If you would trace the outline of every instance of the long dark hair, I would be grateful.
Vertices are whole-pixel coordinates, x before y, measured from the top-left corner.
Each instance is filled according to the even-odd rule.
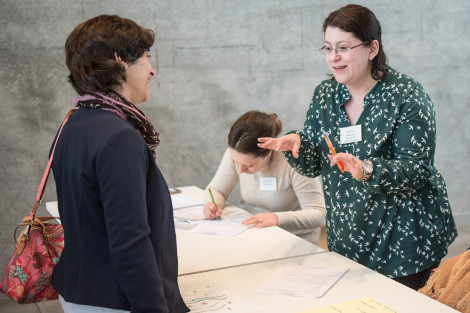
[[[232,126],[228,135],[228,146],[238,152],[245,154],[251,154],[255,157],[265,157],[270,151],[269,149],[265,149],[258,147],[258,137],[275,137],[279,135],[282,129],[282,123],[277,117],[276,113],[267,114],[256,110],[252,110],[245,113],[236,120]]]
[[[379,44],[379,51],[376,57],[372,61],[371,75],[374,79],[379,80],[386,74],[388,70],[386,66],[387,58],[383,48],[381,37],[382,33],[380,23],[372,11],[365,7],[353,4],[349,4],[329,14],[323,24],[323,32],[325,32],[327,27],[337,27],[344,31],[352,33],[356,37],[363,42],[370,42],[364,46],[370,46],[373,40],[377,40]]]

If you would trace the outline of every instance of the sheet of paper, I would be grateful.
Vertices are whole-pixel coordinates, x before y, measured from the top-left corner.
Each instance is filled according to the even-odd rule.
[[[223,210],[221,218],[224,219],[228,219],[234,221],[240,221],[240,222],[244,219],[250,216],[250,213],[242,209],[232,205],[227,205]]]
[[[224,219],[216,220],[206,221],[202,223],[198,224],[189,230],[189,232],[196,233],[208,234],[219,235],[231,235],[233,236],[238,234],[253,226],[254,225],[242,225],[240,221]]]
[[[181,194],[175,194],[171,196],[172,200],[173,208],[175,210],[180,209],[197,206],[204,206],[203,202],[196,198],[189,196]]]
[[[277,295],[275,294],[282,294],[291,296],[306,297],[322,297],[346,272],[350,269],[339,268],[307,267],[292,263],[288,263],[283,266],[265,282],[254,291],[258,293]]]
[[[260,309],[256,304],[232,290],[224,287],[208,283],[204,285],[198,285],[187,288],[181,288],[181,293],[184,301],[191,311],[191,313],[216,312],[235,312],[242,313],[255,311]]]
[[[189,223],[200,222],[206,219],[203,213],[203,207],[204,206],[200,205],[198,206],[194,206],[178,209],[174,209],[173,211],[174,219],[177,220],[184,221]]]
[[[355,300],[322,307],[305,310],[296,313],[350,313],[354,312],[363,313],[397,313],[397,312],[374,300],[370,298],[363,298]]]

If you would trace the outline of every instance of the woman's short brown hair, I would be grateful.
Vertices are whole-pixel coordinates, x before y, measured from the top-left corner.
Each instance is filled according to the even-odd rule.
[[[258,137],[275,137],[279,135],[282,129],[282,124],[275,113],[267,114],[256,110],[252,110],[245,113],[236,120],[232,126],[228,135],[228,146],[238,152],[245,154],[251,154],[255,157],[265,157],[271,150],[258,147]]]
[[[69,70],[69,81],[80,96],[90,91],[105,91],[126,81],[123,64],[116,60],[115,54],[128,64],[134,64],[154,44],[155,36],[152,30],[143,28],[133,21],[114,15],[100,15],[78,25],[68,37],[65,44],[66,64]]]
[[[363,42],[368,42],[365,46],[370,46],[373,40],[377,40],[379,44],[379,51],[376,57],[372,61],[372,65],[371,74],[373,78],[379,80],[386,74],[387,70],[386,66],[387,58],[383,48],[381,37],[382,33],[380,23],[372,11],[364,6],[349,4],[329,14],[323,24],[323,32],[325,32],[327,27],[337,27],[344,31],[352,33],[356,37]]]

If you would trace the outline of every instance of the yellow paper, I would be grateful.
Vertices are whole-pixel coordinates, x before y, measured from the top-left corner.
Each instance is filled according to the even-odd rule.
[[[351,301],[340,303],[322,307],[301,311],[296,313],[360,313],[397,313],[397,312],[370,298],[362,298]]]

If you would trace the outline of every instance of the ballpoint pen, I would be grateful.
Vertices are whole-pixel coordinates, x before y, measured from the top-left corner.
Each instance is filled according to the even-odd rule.
[[[210,188],[208,188],[208,190],[210,194],[212,201],[214,204],[217,210],[217,205],[214,199],[212,192]],[[219,214],[218,219],[219,220],[221,220],[221,216]]]
[[[324,134],[324,137],[328,146],[330,150],[333,155],[336,155],[336,152],[327,134]],[[337,161],[338,168],[340,169],[343,174],[344,172],[344,165],[341,161]]]

